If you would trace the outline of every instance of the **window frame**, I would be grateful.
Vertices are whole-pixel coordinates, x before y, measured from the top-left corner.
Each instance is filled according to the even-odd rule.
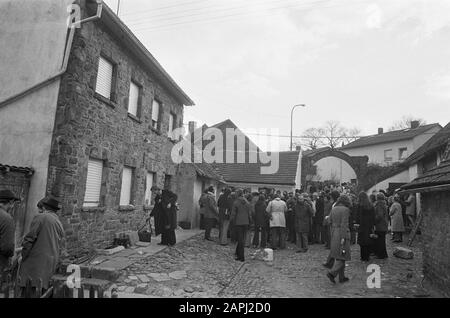
[[[384,161],[387,162],[392,162],[393,160],[393,149],[387,149],[385,150],[384,151]],[[386,153],[389,152],[391,153],[391,156],[389,157],[386,156]]]
[[[135,168],[131,166],[124,165],[122,169],[121,178],[121,183],[119,199],[119,206],[129,206],[133,205],[134,198],[133,196],[133,192],[135,176]],[[129,169],[131,174],[130,178],[129,195],[129,202],[125,204],[122,204],[122,198],[124,182],[124,170]]]
[[[139,119],[141,118],[142,100],[142,92],[143,88],[141,84],[133,79],[130,80],[130,81],[128,97],[128,102],[127,109],[128,115],[130,115],[134,117]],[[134,85],[137,89],[136,111],[136,115],[130,112],[131,92],[132,85]]]
[[[399,160],[405,160],[408,156],[408,148],[406,147],[401,147],[400,149],[399,147],[398,156]],[[402,151],[403,152],[406,154],[405,157],[400,156],[402,155]]]
[[[97,70],[95,88],[94,90],[96,95],[101,97],[101,99],[115,103],[117,99],[116,93],[117,71],[117,63],[110,58],[108,57],[104,54],[100,54],[97,60]],[[99,72],[100,66],[100,61],[101,59],[105,60],[107,63],[111,64],[112,68],[111,80],[110,95],[109,97],[104,96],[104,95],[97,91],[98,87]]]
[[[161,106],[163,105],[161,101],[157,98],[153,98],[152,102],[151,113],[151,126],[152,130],[159,132],[161,130],[161,126],[162,110],[163,107]],[[154,106],[156,102],[159,105],[158,110],[158,117],[156,123],[156,127],[154,127],[154,120],[153,118]]]
[[[144,206],[151,206],[151,205],[153,201],[153,195],[152,188],[155,186],[156,182],[156,172],[150,170],[146,170],[145,182],[144,199]],[[149,175],[153,176],[152,177],[152,183],[149,188],[148,179]],[[149,194],[149,197],[146,196]],[[147,201],[148,198],[148,203]]]
[[[103,206],[102,197],[102,189],[103,183],[105,176],[105,161],[101,159],[90,157],[88,160],[86,170],[86,177],[84,185],[84,193],[82,205],[82,208],[86,208],[89,209],[94,208],[98,208]],[[86,195],[87,185],[89,173],[89,163],[92,162],[96,162],[101,163],[100,181],[98,191],[98,201],[86,201]]]

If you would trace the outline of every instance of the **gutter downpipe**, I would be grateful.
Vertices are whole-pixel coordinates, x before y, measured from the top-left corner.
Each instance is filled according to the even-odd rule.
[[[45,80],[27,89],[8,98],[0,103],[0,108],[2,108],[42,88],[48,85],[61,76],[66,72],[71,49],[75,31],[76,28],[81,26],[81,24],[93,21],[100,19],[103,7],[103,0],[97,0],[97,12],[95,16],[89,17],[73,24],[70,29],[68,39],[64,53],[64,58],[62,66],[59,72]]]

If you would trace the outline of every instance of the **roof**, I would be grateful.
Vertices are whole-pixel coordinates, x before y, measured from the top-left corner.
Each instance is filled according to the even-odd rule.
[[[428,187],[446,185],[450,185],[450,160],[445,160],[447,161],[443,162],[438,166],[428,171],[428,172],[412,181],[412,182],[402,187],[402,190],[410,190],[420,188],[424,188]]]
[[[119,38],[123,45],[134,54],[137,58],[141,60],[143,66],[147,67],[150,71],[163,85],[171,93],[175,96],[178,101],[187,106],[193,106],[194,102],[192,100],[176,83],[172,78],[164,69],[154,57],[138,39],[119,17],[103,2],[103,7],[101,19],[100,19],[103,24],[110,29],[115,36]],[[93,12],[95,12],[97,7],[97,2],[93,0],[89,0],[87,6]]]
[[[13,172],[17,172],[26,174],[30,175],[34,174],[34,170],[33,168],[23,167],[12,166],[8,165],[0,164],[0,171]]]
[[[438,127],[442,128],[441,124],[436,123],[432,124],[424,125],[414,129],[405,129],[393,131],[381,134],[372,135],[363,137],[340,148],[342,150],[364,147],[372,145],[387,143],[404,140],[408,140],[425,133],[429,130]]]
[[[226,183],[222,175],[221,175],[217,172],[215,170],[211,165],[212,164],[204,163],[192,163],[193,166],[199,176],[204,177],[218,181],[224,183]]]
[[[445,147],[450,136],[450,122],[447,125],[427,141],[405,160],[405,164],[411,165],[422,159],[427,155],[435,151],[437,151]]]
[[[273,174],[261,174],[261,167],[268,166],[270,165],[259,163],[213,163],[212,166],[218,170],[220,174],[222,174],[227,183],[251,183],[260,184],[295,185],[300,151],[288,151],[286,152],[279,152],[279,168],[277,172]],[[273,156],[276,153],[272,153]]]

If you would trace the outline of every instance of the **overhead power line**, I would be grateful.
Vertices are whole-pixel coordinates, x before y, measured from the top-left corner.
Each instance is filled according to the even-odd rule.
[[[188,21],[183,21],[172,23],[167,24],[163,24],[134,29],[134,31],[147,31],[151,32],[156,31],[171,29],[170,27],[177,26],[189,25],[194,24],[199,25],[197,24],[213,23],[229,21],[240,19],[251,16],[261,16],[261,14],[254,15],[257,13],[276,10],[281,9],[294,9],[302,11],[306,11],[315,9],[320,8],[330,8],[335,7],[346,6],[350,4],[338,4],[325,6],[320,4],[326,4],[332,0],[324,0],[320,1],[317,1],[287,6],[278,6],[274,7],[255,10],[248,12],[224,15],[212,17],[208,17],[203,19],[195,19]],[[370,2],[367,0],[363,0],[352,4],[360,4]]]

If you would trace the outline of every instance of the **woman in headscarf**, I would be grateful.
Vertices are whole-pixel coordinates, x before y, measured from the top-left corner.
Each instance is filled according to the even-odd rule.
[[[330,255],[335,261],[332,269],[328,272],[327,276],[332,283],[335,283],[335,278],[339,275],[339,282],[343,283],[349,280],[345,275],[345,262],[351,260],[350,241],[351,238],[349,226],[350,209],[351,205],[350,199],[345,195],[341,195],[338,199],[330,214],[331,232],[331,248]]]
[[[177,203],[177,195],[171,191],[167,190],[163,190],[162,199],[162,208],[164,217],[163,220],[164,228],[162,234],[162,241],[165,245],[172,246],[176,244],[176,237],[175,230],[177,227],[177,212],[178,208]]]

